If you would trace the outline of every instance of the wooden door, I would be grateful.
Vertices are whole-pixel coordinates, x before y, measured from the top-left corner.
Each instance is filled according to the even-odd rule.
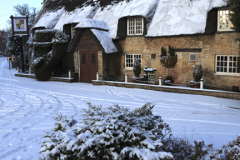
[[[97,50],[79,50],[79,55],[80,61],[79,59],[80,65],[80,81],[83,82],[91,82],[91,80],[96,80],[96,74],[98,71],[98,54]]]

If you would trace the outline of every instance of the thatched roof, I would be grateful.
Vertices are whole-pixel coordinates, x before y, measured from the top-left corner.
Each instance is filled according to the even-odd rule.
[[[107,23],[111,37],[115,39],[117,38],[117,32],[118,22],[120,18],[131,16],[140,16],[145,17],[147,25],[147,33],[145,36],[151,37],[162,36],[166,36],[188,34],[193,34],[204,33],[207,21],[208,12],[213,8],[227,6],[226,0],[156,0],[86,0],[47,0],[44,4],[38,22],[32,27],[35,28],[43,27],[48,28],[52,28],[62,30],[64,24],[79,23],[84,18],[90,18]]]

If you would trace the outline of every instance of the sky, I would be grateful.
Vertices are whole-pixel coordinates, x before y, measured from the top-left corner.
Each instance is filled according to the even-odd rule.
[[[0,0],[0,30],[2,29],[6,29],[7,27],[6,28],[7,22],[7,20],[10,20],[10,16],[13,15],[13,16],[17,13],[14,10],[13,6],[16,5],[21,4],[19,5],[27,4],[31,7],[34,7],[38,9],[36,10],[40,10],[42,6],[41,3],[44,1],[42,0]]]

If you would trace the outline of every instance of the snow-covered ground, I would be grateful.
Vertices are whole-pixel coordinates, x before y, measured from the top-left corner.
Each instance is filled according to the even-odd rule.
[[[45,131],[49,131],[54,125],[54,118],[56,114],[60,114],[69,116],[73,115],[77,119],[81,113],[83,108],[87,108],[87,102],[97,105],[110,106],[113,104],[117,104],[129,107],[132,109],[142,106],[146,103],[150,102],[156,105],[154,109],[154,114],[162,116],[163,120],[171,126],[174,135],[190,140],[203,140],[208,144],[213,143],[215,148],[219,148],[224,144],[240,135],[240,101],[206,96],[178,94],[138,89],[121,88],[109,86],[94,86],[88,83],[41,82],[28,78],[15,77],[16,70],[8,69],[8,63],[6,58],[0,57],[0,160],[38,160],[41,143]]]

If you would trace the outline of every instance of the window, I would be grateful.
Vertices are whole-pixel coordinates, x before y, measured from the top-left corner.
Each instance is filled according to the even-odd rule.
[[[143,35],[143,25],[144,21],[143,23],[143,18],[139,17],[135,17],[137,18],[129,18],[128,21],[127,25],[128,23],[127,30],[127,35]]]
[[[95,53],[92,53],[92,65],[95,65],[95,60],[96,62],[95,57]]]
[[[82,64],[85,65],[86,63],[86,53],[82,53]]]
[[[156,58],[156,54],[151,54],[151,59],[155,59]]]
[[[228,10],[221,10],[219,11],[218,12],[218,31],[232,31],[233,29],[233,25],[230,20],[230,14],[229,16],[230,11]]]
[[[125,68],[128,69],[132,69],[135,61],[140,60],[140,64],[141,62],[141,55],[133,54],[126,54],[125,57]]]
[[[216,73],[220,73],[233,74],[240,73],[240,71],[237,71],[237,60],[238,56],[226,55],[218,55],[216,56],[216,60],[215,69]]]

